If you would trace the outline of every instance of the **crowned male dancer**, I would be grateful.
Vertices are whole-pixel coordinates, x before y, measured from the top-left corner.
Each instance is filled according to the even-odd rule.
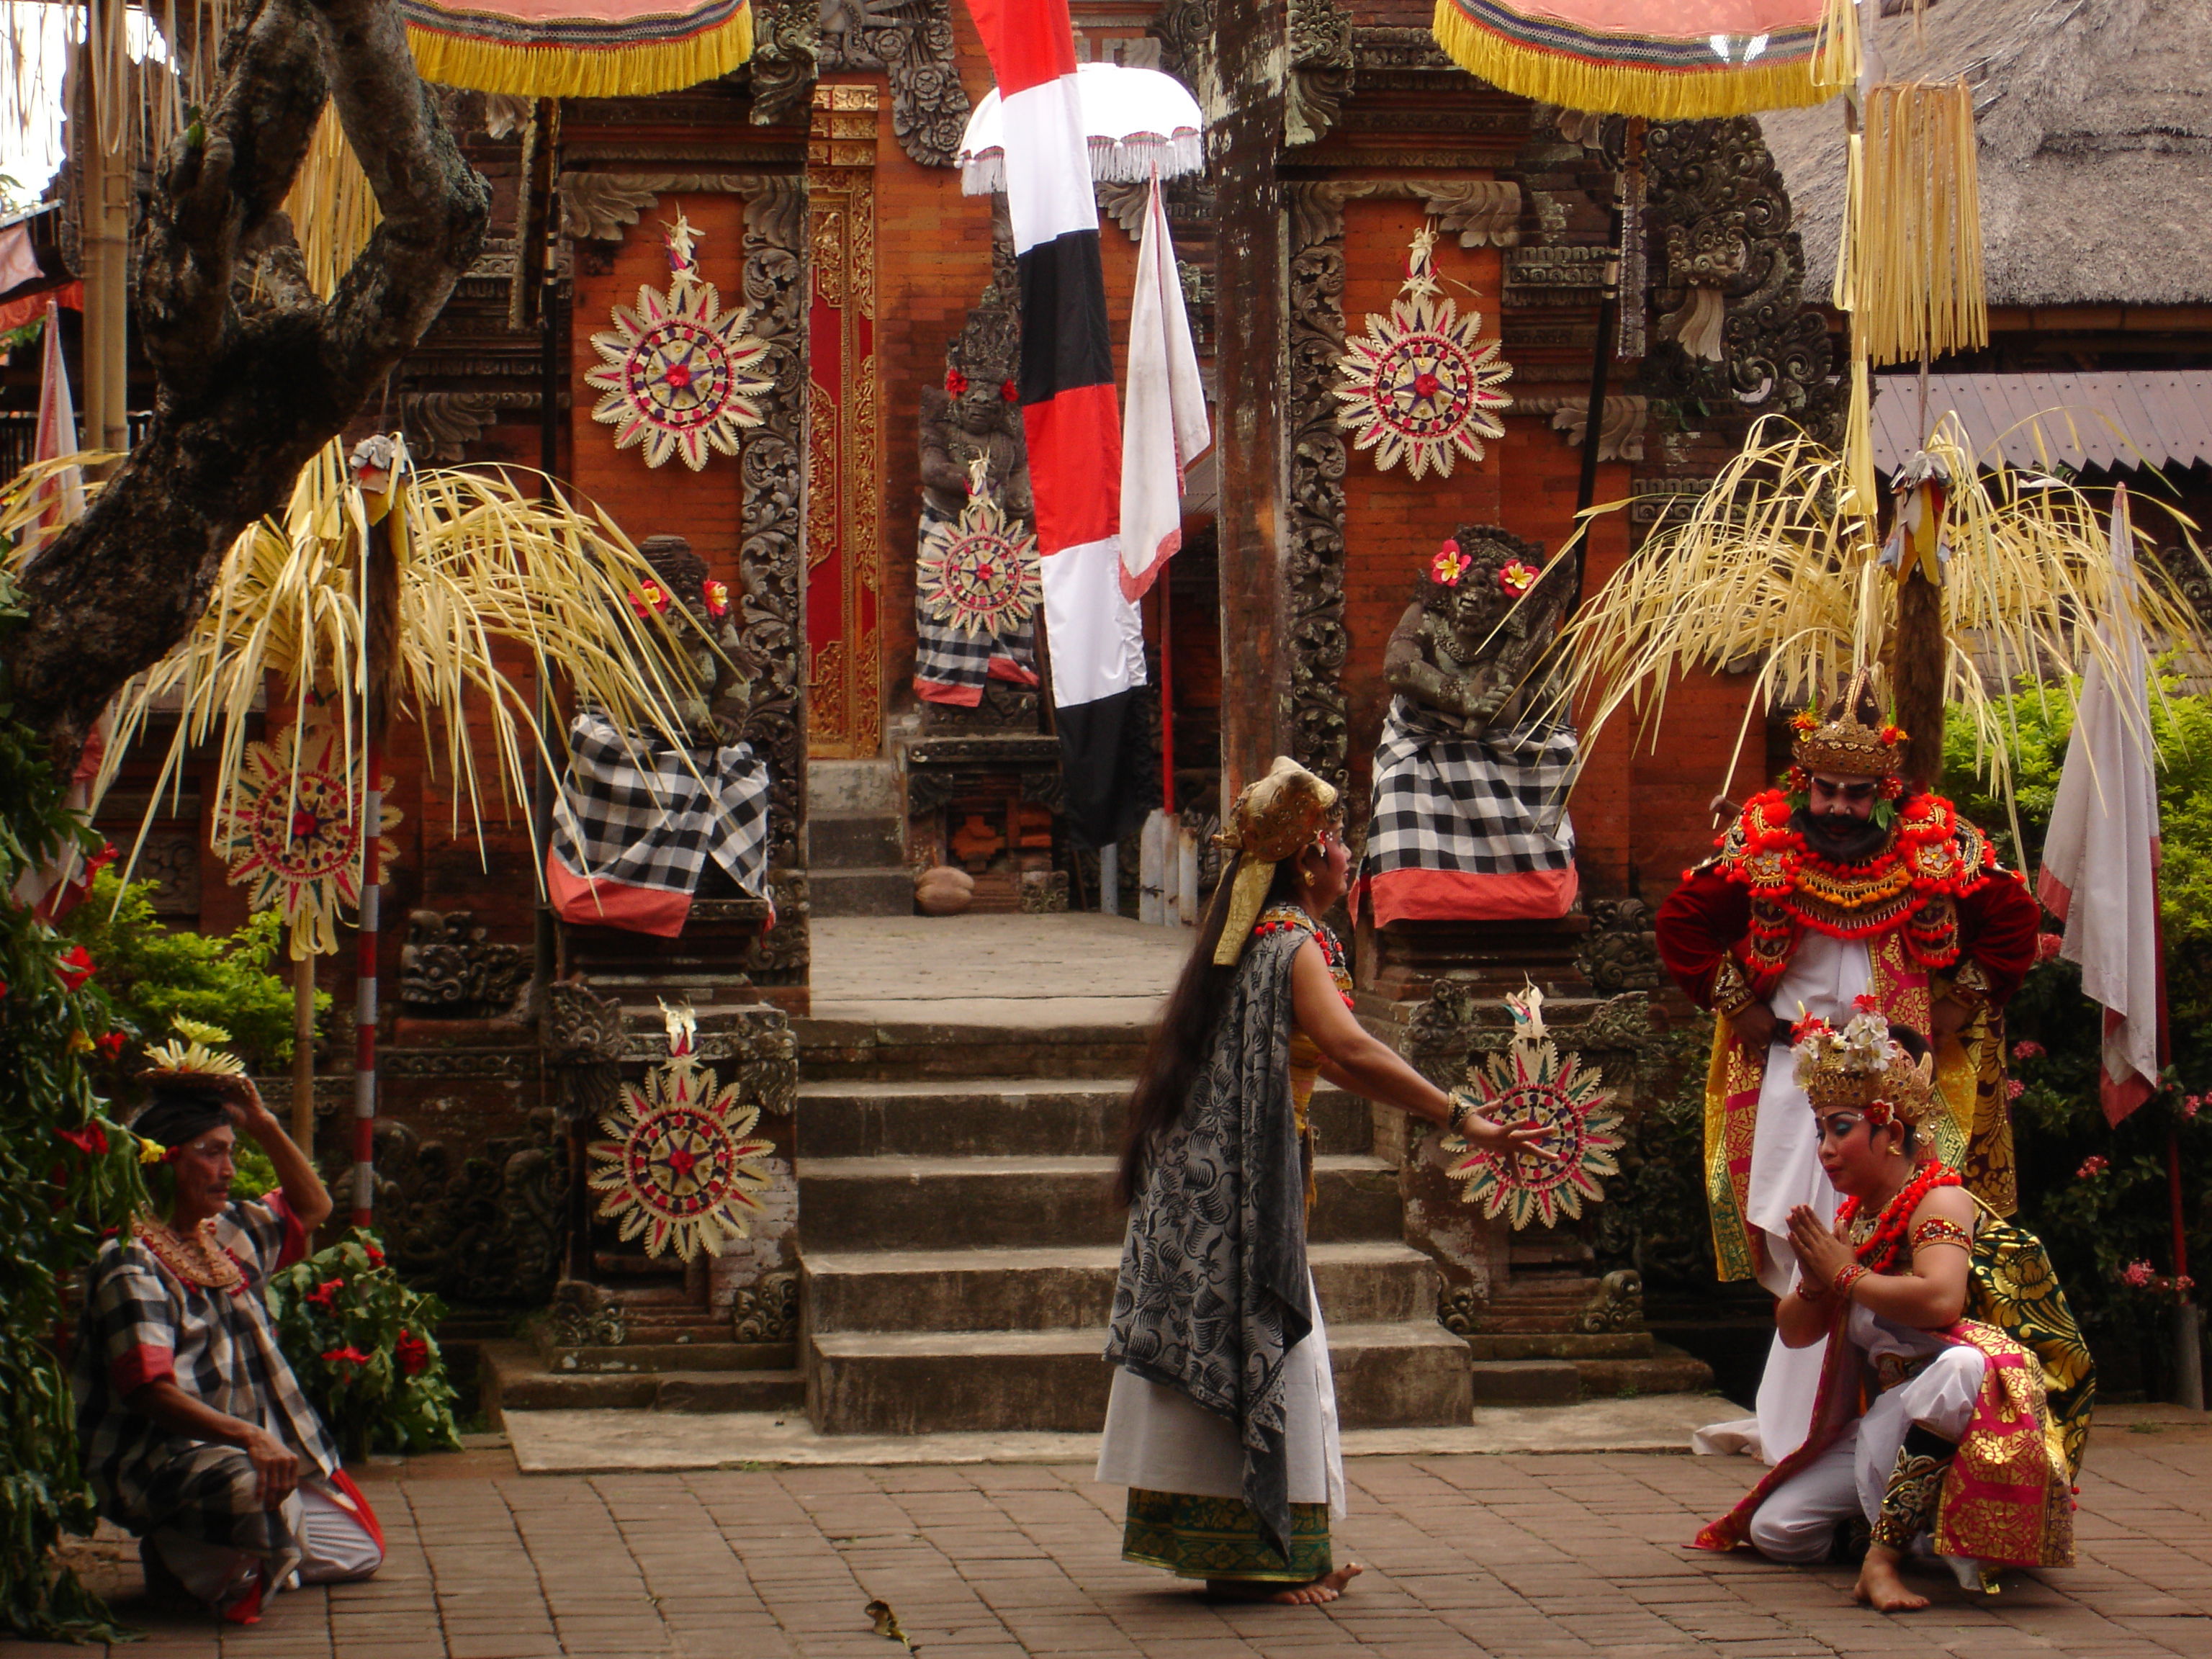
[[[1801,712],[1786,786],[1754,797],[1718,842],[1718,854],[1687,873],[1656,917],[1658,952],[1692,999],[1719,1015],[1708,1081],[1705,1130],[1707,1193],[1720,1278],[1757,1278],[1777,1296],[1790,1291],[1795,1269],[1789,1218],[1801,1206],[1827,1215],[1837,1195],[1820,1167],[1812,1118],[1786,1057],[1790,1024],[1811,1014],[1840,1027],[1869,999],[1882,1019],[1916,1032],[1934,1048],[1936,1109],[1928,1126],[1929,1147],[2001,1216],[2014,1208],[2011,1136],[2002,1086],[2001,1010],[2033,963],[2040,911],[2019,875],[1998,865],[1990,841],[1940,795],[1911,787],[1899,772],[1905,734],[1883,719],[1865,669],[1824,714]],[[1803,1440],[1821,1359],[1819,1346],[1791,1351],[1777,1340],[1760,1387],[1758,1431],[1761,1455],[1773,1462]]]

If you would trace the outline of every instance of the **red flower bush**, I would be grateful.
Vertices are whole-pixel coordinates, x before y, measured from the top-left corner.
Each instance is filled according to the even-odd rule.
[[[55,960],[55,971],[67,991],[75,992],[82,987],[97,971],[90,955],[81,943],[61,953]]]
[[[419,1375],[430,1363],[430,1348],[426,1340],[412,1332],[401,1330],[395,1343],[395,1352],[403,1374],[410,1377]]]

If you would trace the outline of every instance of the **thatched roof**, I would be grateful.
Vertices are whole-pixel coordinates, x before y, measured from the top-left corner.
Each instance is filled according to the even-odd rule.
[[[1875,33],[1888,80],[1966,78],[1975,88],[1987,284],[1992,305],[2194,304],[2212,301],[2212,4],[2206,0],[1935,0],[1917,23],[1908,15],[1883,19]],[[1843,115],[1839,101],[1820,108],[1775,112],[1759,118],[1787,184],[1809,265],[1807,293],[1825,296],[1832,277],[1844,194]]]

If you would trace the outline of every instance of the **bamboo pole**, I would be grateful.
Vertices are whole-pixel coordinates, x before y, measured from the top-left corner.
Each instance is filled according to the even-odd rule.
[[[311,952],[294,961],[295,1016],[295,1046],[292,1076],[292,1139],[312,1159],[315,1141],[314,1090],[315,1086],[314,1024],[315,955]]]

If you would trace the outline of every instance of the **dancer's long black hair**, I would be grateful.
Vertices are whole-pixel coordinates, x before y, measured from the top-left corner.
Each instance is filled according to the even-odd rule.
[[[1142,1188],[1158,1146],[1178,1121],[1193,1085],[1207,1063],[1212,1035],[1229,999],[1238,969],[1215,965],[1213,957],[1226,921],[1234,878],[1244,858],[1240,852],[1227,862],[1200,924],[1194,946],[1152,1034],[1133,1093],[1112,1194],[1116,1206],[1127,1208]],[[1279,860],[1262,908],[1297,898],[1297,881],[1295,857]]]

